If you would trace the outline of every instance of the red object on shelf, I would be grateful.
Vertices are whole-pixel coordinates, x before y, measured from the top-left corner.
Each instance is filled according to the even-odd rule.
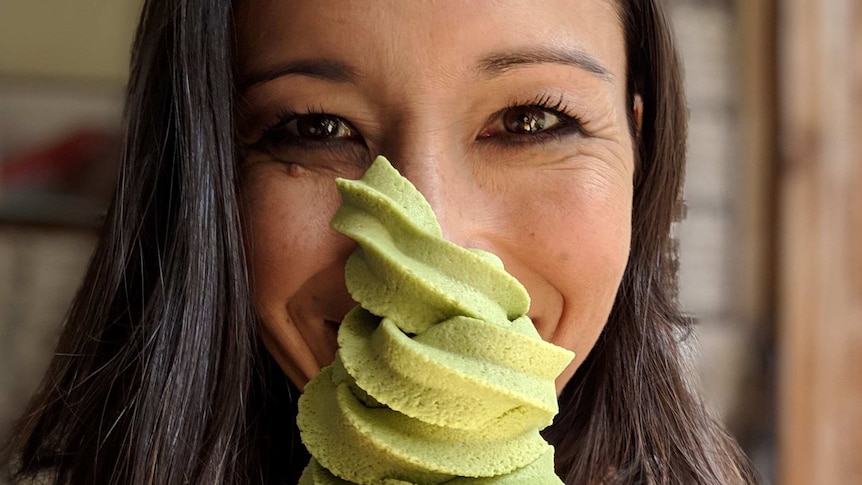
[[[48,186],[60,181],[76,177],[84,172],[94,163],[100,160],[111,146],[114,139],[111,135],[103,131],[88,129],[80,129],[54,142],[11,155],[0,163],[0,183],[7,188],[17,188],[33,186]]]

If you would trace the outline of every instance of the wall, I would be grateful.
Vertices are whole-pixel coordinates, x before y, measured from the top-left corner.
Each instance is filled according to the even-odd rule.
[[[0,4],[0,160],[47,140],[53,140],[82,127],[109,130],[118,130],[130,48],[140,0],[2,0]],[[32,393],[48,360],[68,305],[79,283],[95,241],[92,229],[56,226],[50,227],[12,223],[0,219],[0,440],[4,436],[10,422]]]
[[[60,324],[85,268],[96,237],[88,231],[13,228],[0,226],[0,313],[0,438],[4,435],[10,421],[21,409],[37,385],[42,371],[48,363]]]
[[[31,79],[70,81],[75,80],[88,83],[119,85],[125,82],[128,67],[128,54],[140,4],[140,0],[4,0],[0,5],[0,75]]]

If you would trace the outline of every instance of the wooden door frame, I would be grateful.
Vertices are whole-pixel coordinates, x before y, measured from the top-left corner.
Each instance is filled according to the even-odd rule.
[[[778,263],[777,303],[779,364],[778,394],[779,428],[779,481],[782,485],[862,483],[862,5],[856,0],[780,0],[778,14],[778,132],[779,162],[777,167]]]

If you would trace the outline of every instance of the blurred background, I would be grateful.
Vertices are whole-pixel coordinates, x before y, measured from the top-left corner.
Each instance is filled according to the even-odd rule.
[[[862,484],[862,3],[857,0],[666,0],[685,67],[690,114],[689,164],[685,189],[687,216],[675,229],[680,243],[680,298],[683,306],[699,323],[687,346],[708,402],[745,447],[768,484]],[[0,5],[0,438],[34,389],[46,365],[68,305],[85,269],[114,181],[128,55],[140,0],[1,0]]]

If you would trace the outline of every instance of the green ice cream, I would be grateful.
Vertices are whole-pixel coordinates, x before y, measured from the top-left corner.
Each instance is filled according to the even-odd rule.
[[[310,484],[562,484],[553,471],[553,448],[542,439],[538,431],[549,425],[558,410],[554,380],[574,355],[541,339],[527,315],[529,296],[521,284],[504,270],[500,259],[489,252],[463,248],[442,238],[442,231],[429,204],[408,180],[404,178],[382,157],[378,157],[361,180],[337,180],[344,201],[330,225],[359,244],[344,268],[347,288],[359,305],[344,318],[338,334],[339,349],[335,361],[308,384],[299,402],[298,423],[303,441],[313,456],[299,483]]]

